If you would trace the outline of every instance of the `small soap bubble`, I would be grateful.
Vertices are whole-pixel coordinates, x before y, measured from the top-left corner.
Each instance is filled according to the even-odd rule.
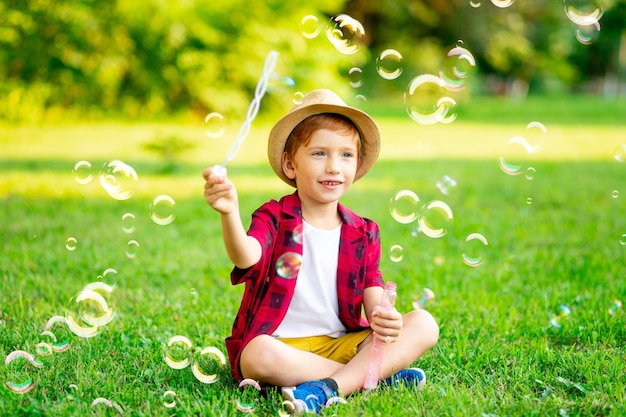
[[[444,70],[440,71],[439,76],[443,81],[447,89],[453,91],[461,91],[464,87],[465,79],[469,76],[470,72],[476,67],[476,61],[474,56],[468,49],[463,46],[463,41],[459,41],[457,45],[448,51],[446,60],[444,64]]]
[[[176,216],[174,211],[175,207],[175,202],[173,198],[167,195],[158,195],[153,201],[150,206],[150,216],[154,223],[161,225],[167,225],[173,222]]]
[[[533,199],[532,197],[528,197],[526,200],[526,204],[528,205],[532,205],[533,203]]]
[[[608,313],[612,315],[616,314],[622,307],[622,302],[619,300],[614,300],[613,304],[608,308]]]
[[[449,195],[452,190],[457,187],[457,183],[454,179],[447,175],[444,175],[437,183],[436,185],[440,192],[446,195]]]
[[[514,0],[491,0],[492,4],[493,4],[497,7],[502,8],[506,8],[511,6],[514,2]]]
[[[612,198],[616,199],[619,198],[619,191],[617,190],[613,190],[611,194]]]
[[[91,404],[92,409],[93,408],[100,405],[105,407],[112,408],[113,408],[113,403],[109,400],[105,398],[101,397],[94,399]]]
[[[332,407],[333,405],[340,404],[347,404],[346,398],[345,400],[344,398],[337,396],[335,396],[328,399],[325,404],[325,407],[328,408]]]
[[[299,244],[302,243],[303,239],[303,224],[299,224],[293,228],[292,235],[292,239],[295,243]]]
[[[526,170],[526,179],[530,181],[530,180],[534,180],[536,169],[533,167],[528,167]]]
[[[364,81],[363,80],[363,72],[361,68],[357,67],[353,67],[348,71],[348,75],[350,86],[354,88],[358,88],[362,86]]]
[[[31,368],[34,367],[39,368],[44,367],[42,363],[37,361],[31,353],[21,350],[17,350],[8,354],[5,359],[5,365],[6,385],[9,390],[17,394],[25,394],[29,392],[34,388],[36,384],[30,375],[35,371]]]
[[[592,24],[595,22],[599,22],[604,12],[602,8],[597,0],[591,0],[582,2],[579,0],[564,0],[564,7],[565,13],[569,20],[580,26],[586,26]]]
[[[214,383],[218,381],[217,370],[226,364],[226,359],[224,354],[216,347],[205,347],[199,354],[199,356],[192,366],[192,371],[197,380],[203,383],[208,384]]]
[[[418,222],[421,232],[426,236],[432,238],[439,238],[444,236],[447,234],[448,228],[453,218],[453,214],[451,208],[445,203],[441,201],[435,200],[430,202],[424,207],[419,216]]]
[[[281,403],[281,407],[278,411],[278,416],[281,417],[289,417],[297,414],[296,407],[293,401],[286,400]],[[302,409],[306,410],[306,403],[304,403],[304,401],[296,399],[295,402],[300,401],[303,405]]]
[[[622,246],[626,246],[626,233],[625,233],[621,235],[620,240],[621,241],[619,241]]]
[[[177,396],[175,392],[171,390],[168,390],[164,392],[163,397],[163,406],[167,408],[174,408],[177,404],[176,400]]]
[[[126,213],[122,215],[122,229],[124,233],[130,234],[134,232],[135,232],[136,228],[135,224],[136,216],[132,213]]]
[[[302,257],[300,254],[293,252],[286,252],[279,257],[276,263],[276,271],[277,275],[283,278],[290,279],[297,277],[301,265]]]
[[[170,368],[179,370],[187,367],[190,363],[190,355],[192,348],[192,343],[187,337],[179,335],[171,337],[165,348],[164,360]]]
[[[505,174],[514,176],[523,174],[522,164],[513,163],[510,161],[524,159],[526,155],[538,152],[541,147],[531,145],[528,140],[520,136],[516,136],[509,139],[504,152],[506,154],[499,157],[498,162],[500,168]]]
[[[38,355],[43,356],[48,356],[52,355],[53,351],[51,346],[49,343],[43,342],[39,342],[35,347],[35,349]]]
[[[44,326],[44,331],[39,335],[47,337],[50,339],[49,344],[55,352],[65,352],[71,345],[71,331],[67,324],[66,317],[57,315],[50,318]]]
[[[447,96],[446,84],[440,77],[430,74],[423,74],[416,77],[410,82],[404,95],[405,108],[409,116],[419,124],[430,125],[438,123],[447,124],[453,122],[456,118],[456,101],[452,98]]]
[[[301,104],[305,94],[299,91],[294,93],[293,102],[295,104]]]
[[[397,245],[392,245],[389,249],[389,256],[390,260],[397,263],[398,262],[402,261],[404,257],[404,248],[400,245],[395,244]]]
[[[585,45],[589,45],[598,39],[601,28],[600,23],[596,20],[589,18],[589,24],[578,27],[575,32],[575,36],[579,43]]]
[[[209,138],[213,139],[217,139],[223,136],[226,130],[225,125],[224,116],[217,112],[211,112],[205,116],[203,124],[205,135]]]
[[[550,319],[550,323],[553,327],[557,328],[561,328],[563,324],[565,319],[571,315],[571,311],[568,307],[564,305],[560,305],[558,309],[556,314]]]
[[[100,171],[99,176],[100,184],[111,197],[117,200],[127,200],[132,196],[135,184],[138,179],[136,171],[129,165],[119,160],[115,160],[104,164]]]
[[[626,162],[626,144],[621,144],[621,145],[617,147],[614,153],[614,159],[618,162],[622,163]]]
[[[68,237],[66,240],[66,244],[65,246],[68,251],[73,251],[76,249],[77,245],[77,239],[74,237]]]
[[[477,8],[481,6],[483,4],[479,1],[470,0],[469,3],[470,6],[474,8]]]
[[[139,242],[135,240],[129,240],[127,244],[126,250],[125,253],[127,258],[129,259],[133,259],[137,258],[139,252],[140,246]]]
[[[414,309],[423,309],[426,307],[427,303],[435,299],[435,294],[432,290],[428,288],[424,288],[422,296],[420,298],[416,297],[415,297],[413,302],[412,305]]]
[[[377,57],[376,62],[376,69],[379,75],[383,78],[387,80],[392,80],[398,78],[402,73],[402,62],[403,58],[401,54],[397,50],[393,49],[386,49]]]
[[[73,172],[73,176],[76,182],[82,185],[87,184],[91,182],[93,178],[92,170],[92,166],[90,162],[82,160],[84,161],[79,161],[74,165]]]
[[[302,18],[300,25],[300,29],[303,36],[308,39],[312,39],[318,36],[321,30],[319,20],[317,16],[313,15],[307,15]]]
[[[340,53],[348,55],[356,53],[360,48],[364,41],[365,35],[365,31],[363,25],[357,20],[346,14],[341,14],[331,18],[327,26],[326,31],[327,38],[331,43]]]
[[[363,94],[359,94],[355,96],[355,100],[359,102],[366,102],[367,100],[367,99]]]
[[[239,385],[239,389],[241,393],[239,398],[236,401],[236,405],[237,409],[245,413],[250,413],[254,411],[259,397],[259,392],[262,390],[258,382],[252,379],[247,378],[241,381]]]
[[[405,189],[397,192],[392,198],[390,202],[390,212],[393,219],[402,224],[408,224],[416,220],[418,216],[420,208],[419,205],[420,200],[416,193],[410,190]]]
[[[484,247],[488,245],[488,241],[482,234],[478,233],[470,233],[466,239],[467,245],[466,251],[463,252],[461,256],[464,263],[469,266],[474,267],[481,266],[484,262],[483,255]]]

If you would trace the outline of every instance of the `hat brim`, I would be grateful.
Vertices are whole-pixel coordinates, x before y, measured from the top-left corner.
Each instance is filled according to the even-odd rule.
[[[361,141],[361,149],[360,162],[354,180],[358,180],[367,173],[377,160],[380,149],[380,133],[376,122],[364,112],[354,107],[324,103],[313,104],[291,111],[277,122],[270,131],[268,145],[268,157],[271,166],[278,177],[291,186],[296,187],[295,181],[287,177],[282,168],[282,157],[287,139],[295,127],[302,121],[311,116],[324,113],[331,113],[343,115],[352,121],[358,130]]]

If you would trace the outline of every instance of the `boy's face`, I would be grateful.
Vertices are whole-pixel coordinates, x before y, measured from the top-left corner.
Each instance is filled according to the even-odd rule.
[[[336,202],[341,196],[347,192],[353,182],[360,162],[358,153],[359,138],[356,132],[340,130],[317,129],[311,136],[309,143],[298,148],[292,160],[287,153],[283,153],[283,170],[288,178],[294,179],[301,199],[311,199],[320,203]]]

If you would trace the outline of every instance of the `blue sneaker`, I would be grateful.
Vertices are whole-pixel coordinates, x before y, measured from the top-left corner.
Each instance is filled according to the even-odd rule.
[[[409,387],[415,386],[416,388],[421,389],[423,388],[426,382],[426,376],[425,372],[421,369],[417,368],[408,368],[400,371],[394,374],[383,382],[384,385],[398,387],[396,386],[403,385]]]
[[[295,414],[300,415],[304,413],[319,413],[329,400],[338,397],[338,394],[324,382],[317,380],[311,380],[303,383],[294,387],[282,387],[281,391],[284,398],[292,403],[295,409]]]

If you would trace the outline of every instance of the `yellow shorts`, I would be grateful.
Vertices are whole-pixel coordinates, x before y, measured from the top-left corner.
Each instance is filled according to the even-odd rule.
[[[321,356],[344,364],[350,361],[357,353],[359,344],[365,340],[373,331],[370,329],[365,329],[360,331],[348,333],[338,338],[334,338],[329,336],[319,336],[296,338],[278,338],[281,342],[298,349],[314,353]]]

